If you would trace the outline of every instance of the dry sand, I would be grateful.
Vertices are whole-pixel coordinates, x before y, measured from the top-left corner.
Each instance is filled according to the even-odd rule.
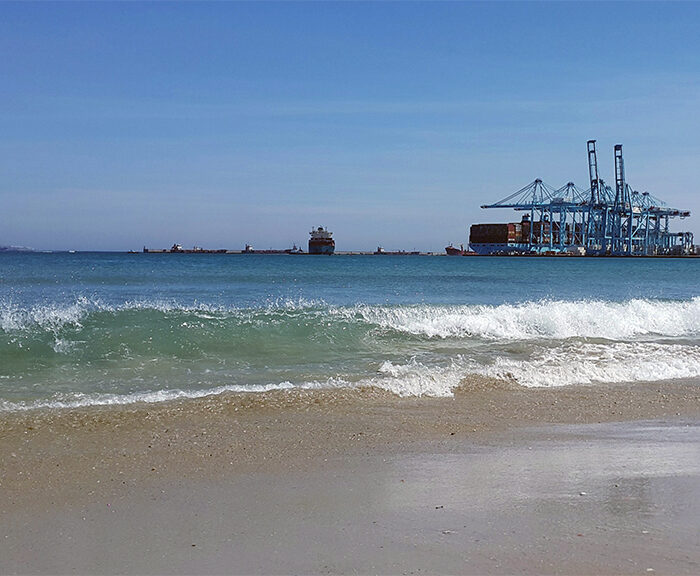
[[[0,431],[0,573],[420,573],[699,574],[700,566],[700,390],[696,381],[531,390],[476,380],[459,389],[454,398],[398,398],[381,391],[282,392],[223,396],[164,404],[3,414]]]

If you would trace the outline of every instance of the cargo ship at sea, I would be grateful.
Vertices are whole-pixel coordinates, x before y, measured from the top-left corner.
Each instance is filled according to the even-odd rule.
[[[293,247],[288,249],[256,249],[250,244],[246,244],[244,250],[240,252],[243,254],[265,254],[269,255],[282,254],[304,254],[303,250],[295,244],[293,244]]]
[[[323,254],[330,255],[334,253],[335,249],[335,242],[330,231],[321,226],[311,230],[310,235],[311,236],[308,243],[308,254]]]
[[[418,251],[413,251],[399,250],[387,251],[382,246],[378,246],[376,251],[374,251],[373,255],[390,255],[394,256],[397,255],[418,255],[421,253]]]
[[[547,220],[530,222],[530,215],[525,214],[520,222],[477,224],[470,227],[469,248],[479,255],[504,254],[526,254],[532,252],[531,238],[537,240],[545,238],[545,249],[551,238],[553,246],[559,248],[561,244],[566,248],[558,251],[577,255],[585,253],[579,249],[583,240],[583,231],[581,223],[575,223],[574,228],[568,223],[562,228],[558,221],[551,222]]]

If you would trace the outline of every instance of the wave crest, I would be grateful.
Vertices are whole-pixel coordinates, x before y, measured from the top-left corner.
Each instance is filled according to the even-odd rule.
[[[636,299],[620,302],[593,300],[567,301],[543,301],[496,305],[458,305],[379,306],[361,305],[337,308],[318,301],[290,300],[267,302],[259,308],[239,308],[197,303],[185,305],[170,301],[129,301],[116,305],[81,297],[68,304],[50,304],[22,307],[6,302],[0,302],[0,330],[6,333],[15,332],[40,331],[54,333],[68,326],[80,328],[85,320],[94,314],[132,312],[191,315],[202,320],[231,320],[242,325],[291,322],[296,323],[310,320],[350,322],[372,328],[431,338],[480,338],[494,340],[566,339],[571,338],[603,338],[613,340],[625,340],[641,336],[682,337],[700,335],[700,297],[682,301]]]
[[[598,301],[544,301],[492,306],[464,306],[358,307],[357,312],[365,321],[389,330],[434,338],[460,338],[477,337],[495,340],[518,340],[584,338],[603,338],[613,340],[622,340],[642,336],[684,337],[700,334],[700,296],[687,301],[668,301],[637,299],[620,302]]]
[[[674,344],[640,343],[621,343],[606,344],[568,344],[552,349],[544,349],[525,360],[517,360],[500,356],[496,358],[494,364],[481,370],[483,375],[503,379],[511,379],[526,387],[543,387],[648,381],[657,381],[700,377],[700,347]]]

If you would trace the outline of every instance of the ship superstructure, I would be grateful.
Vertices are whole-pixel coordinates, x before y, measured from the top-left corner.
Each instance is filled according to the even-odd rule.
[[[335,242],[332,237],[332,233],[320,225],[318,228],[311,230],[310,235],[311,236],[308,243],[308,254],[325,254],[329,255],[334,253],[335,249]]]
[[[529,254],[566,253],[580,255],[645,256],[662,255],[685,255],[693,253],[693,234],[689,232],[672,232],[669,228],[670,219],[690,217],[690,211],[672,208],[650,193],[634,190],[626,181],[621,145],[615,145],[615,188],[606,185],[599,176],[595,139],[588,142],[588,160],[590,188],[581,191],[572,181],[556,190],[537,179],[513,194],[493,204],[480,206],[484,208],[510,208],[524,213],[520,222],[497,224],[475,224],[470,228],[469,248],[480,254]]]

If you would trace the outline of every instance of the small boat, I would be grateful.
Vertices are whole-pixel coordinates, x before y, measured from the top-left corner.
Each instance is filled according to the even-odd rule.
[[[449,256],[461,256],[463,255],[468,251],[464,250],[464,249],[463,245],[460,245],[460,248],[455,248],[450,242],[450,245],[445,248],[446,254]]]

